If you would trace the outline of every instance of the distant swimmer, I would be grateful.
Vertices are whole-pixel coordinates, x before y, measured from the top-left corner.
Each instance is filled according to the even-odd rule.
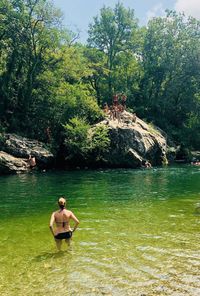
[[[190,163],[193,165],[196,166],[200,166],[200,161],[195,161]]]
[[[145,163],[145,168],[151,168],[152,167],[151,163],[147,160]]]
[[[142,168],[152,168],[152,167],[151,163],[147,160],[145,161],[143,161],[142,164]]]
[[[29,155],[28,161],[27,161],[31,170],[32,169],[36,166],[36,160],[34,156]]]
[[[60,197],[58,201],[59,209],[58,211],[52,213],[50,221],[50,230],[55,240],[57,248],[59,251],[61,249],[62,241],[64,239],[69,246],[73,233],[76,229],[78,227],[79,221],[74,214],[70,211],[66,209],[66,200],[64,197]],[[73,230],[70,226],[70,220],[72,220],[75,222]],[[54,228],[54,223],[56,227]]]

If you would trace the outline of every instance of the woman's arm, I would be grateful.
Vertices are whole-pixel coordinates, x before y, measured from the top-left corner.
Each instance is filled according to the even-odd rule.
[[[73,233],[75,231],[78,226],[80,222],[79,221],[73,213],[71,211],[71,216],[70,217],[75,223],[73,230]]]
[[[52,234],[54,237],[55,233],[54,235],[53,225],[55,221],[55,218],[54,213],[52,213],[50,221],[50,223],[49,227]]]

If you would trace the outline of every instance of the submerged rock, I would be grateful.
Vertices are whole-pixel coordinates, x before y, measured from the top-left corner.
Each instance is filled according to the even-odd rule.
[[[156,127],[150,124],[146,123],[140,119],[134,114],[124,111],[121,116],[120,120],[114,119],[116,120],[111,119],[108,117],[103,121],[96,125],[105,125],[109,128],[110,145],[109,150],[103,157],[105,162],[107,166],[116,167],[127,167],[134,168],[143,166],[145,161],[148,160],[153,165],[160,165],[163,163],[167,162],[166,154],[167,152],[167,146],[166,137],[162,131]]]

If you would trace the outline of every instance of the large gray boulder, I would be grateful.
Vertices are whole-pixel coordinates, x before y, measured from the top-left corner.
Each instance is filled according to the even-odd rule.
[[[18,173],[22,173],[26,172],[30,170],[29,166],[26,160],[21,158],[17,158],[5,152],[1,151],[0,152],[0,174],[7,174]]]
[[[151,124],[146,123],[140,119],[134,114],[125,111],[120,115],[120,120],[116,119],[110,119],[108,115],[105,120],[96,125],[105,125],[109,128],[110,146],[109,151],[104,155],[104,159],[107,166],[118,167],[127,167],[134,168],[143,166],[145,161],[147,160],[153,165],[160,165],[167,162],[166,154],[167,152],[167,146],[166,137],[164,133],[159,129]]]
[[[42,166],[47,166],[51,164],[53,160],[54,156],[53,155],[47,148],[44,144],[36,140],[33,140],[13,134],[5,134],[4,137],[3,149],[2,150],[18,158],[24,158],[28,159],[29,155],[34,156],[36,159],[37,165]]]

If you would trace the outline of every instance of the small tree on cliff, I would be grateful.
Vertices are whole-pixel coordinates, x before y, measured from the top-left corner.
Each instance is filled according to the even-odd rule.
[[[84,165],[89,162],[95,163],[103,160],[103,155],[108,150],[110,143],[108,127],[102,125],[91,127],[83,118],[74,117],[64,126],[65,134],[65,140],[64,142],[66,150],[66,160],[74,165]]]

